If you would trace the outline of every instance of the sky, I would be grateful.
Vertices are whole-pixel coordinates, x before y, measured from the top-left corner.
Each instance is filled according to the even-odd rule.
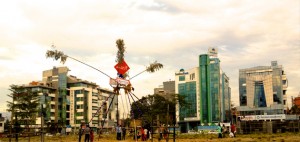
[[[129,75],[133,76],[144,70],[146,66],[155,61],[162,63],[164,68],[154,73],[144,73],[130,80],[138,97],[153,94],[153,90],[164,82],[175,79],[175,73],[181,69],[190,69],[198,66],[198,55],[206,54],[209,47],[216,47],[218,51],[218,56],[221,61],[221,69],[229,76],[233,103],[238,106],[239,102],[238,83],[239,69],[261,66],[270,66],[272,61],[278,61],[278,64],[283,66],[288,79],[288,98],[299,95],[300,87],[300,0],[261,0],[257,1],[249,0],[218,0],[214,1],[198,0],[108,0],[89,0],[85,1],[75,0],[60,0],[42,1],[38,0],[22,1],[10,1],[0,1],[0,97],[0,111],[6,110],[6,102],[11,100],[8,96],[10,84],[27,84],[32,81],[42,80],[42,71],[51,69],[55,66],[66,66],[71,70],[68,75],[73,75],[79,78],[97,83],[104,88],[110,88],[108,77],[93,69],[70,59],[64,64],[45,57],[46,50],[52,50],[51,45],[55,45],[57,50],[63,51],[64,53],[87,63],[106,73],[113,78],[117,75],[114,68],[117,50],[115,42],[118,39],[123,39],[126,47],[125,60],[130,67]]]

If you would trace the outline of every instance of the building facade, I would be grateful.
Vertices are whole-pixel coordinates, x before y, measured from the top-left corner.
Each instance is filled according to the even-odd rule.
[[[3,133],[4,131],[5,118],[1,116],[3,115],[0,113],[0,133]]]
[[[199,56],[199,66],[188,70],[181,69],[180,71],[175,73],[175,86],[176,94],[179,94],[185,97],[185,100],[189,103],[189,107],[183,107],[177,106],[177,116],[178,114],[177,122],[179,123],[182,132],[186,132],[192,129],[196,131],[197,126],[204,125],[209,125],[213,123],[222,122],[229,122],[231,119],[230,107],[231,95],[231,90],[229,84],[229,78],[221,69],[220,64],[220,60],[216,57],[216,53],[213,57],[209,54],[203,54]]]
[[[287,106],[287,90],[288,84],[286,76],[282,66],[277,64],[277,61],[272,61],[270,66],[259,66],[251,68],[243,69],[239,69],[239,87],[240,107],[237,108],[241,115],[264,115],[282,114],[286,112]]]
[[[214,56],[210,56],[209,54],[204,54],[199,56],[199,75],[199,79],[201,83],[199,84],[201,92],[200,95],[200,105],[201,103],[200,111],[202,123],[210,123],[225,122],[229,122],[231,119],[230,107],[231,103],[231,89],[229,85],[229,78],[221,69],[220,64],[220,60]]]
[[[38,115],[37,120],[37,124],[56,123],[62,126],[70,126],[74,128],[79,127],[82,122],[89,123],[90,126],[98,128],[103,125],[105,128],[114,126],[117,120],[116,118],[118,97],[117,96],[112,99],[112,97],[115,93],[111,90],[101,88],[95,83],[80,79],[74,76],[68,74],[69,69],[66,67],[54,67],[53,69],[44,71],[43,74],[43,81],[34,81],[28,84],[22,86],[29,88],[33,91],[38,93],[40,97],[40,104],[42,104],[39,109],[44,111],[43,122],[40,115]]]
[[[154,88],[154,94],[156,94],[160,95],[169,100],[170,100],[174,99],[171,97],[174,96],[175,92],[175,81],[166,81],[162,83],[164,84],[158,87],[159,88]]]
[[[189,103],[189,106],[184,107],[177,105],[176,108],[177,123],[179,124],[181,132],[187,132],[190,130],[197,128],[200,124],[200,93],[199,82],[200,84],[199,77],[199,69],[200,68],[196,67],[188,70],[180,69],[180,71],[175,73],[175,88],[176,94],[178,94],[185,97],[185,101]]]

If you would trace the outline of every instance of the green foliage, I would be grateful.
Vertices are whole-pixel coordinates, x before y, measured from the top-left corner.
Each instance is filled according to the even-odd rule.
[[[163,68],[163,65],[162,64],[157,62],[156,60],[155,62],[151,63],[147,68],[146,66],[146,71],[152,73],[159,70],[159,69]]]
[[[62,51],[54,50],[47,50],[46,54],[46,58],[53,58],[55,60],[59,60],[60,58],[60,62],[64,64],[66,61],[68,56],[63,53]]]
[[[116,57],[116,62],[119,63],[124,60],[125,45],[124,40],[123,39],[119,39],[116,41],[116,45],[118,49],[118,51]]]
[[[22,123],[27,123],[27,122],[31,123],[35,123],[35,121],[36,113],[38,112],[39,98],[38,93],[36,92],[32,92],[31,89],[23,87],[24,86],[11,85],[9,90],[12,92],[10,95],[7,95],[13,99],[12,103],[11,101],[10,103],[9,100],[7,105],[8,107],[7,111],[12,112],[12,113],[15,117],[17,114],[18,119],[27,120],[29,119],[30,120]]]
[[[300,114],[300,109],[297,105],[293,105],[290,110],[290,114]]]
[[[153,119],[155,123],[158,115],[160,123],[166,124],[168,122],[169,124],[173,124],[174,120],[175,122],[176,104],[178,101],[181,106],[186,106],[189,104],[185,101],[184,97],[178,94],[173,94],[173,98],[175,99],[168,100],[161,96],[156,94],[152,95],[149,95],[145,97],[143,97],[139,100],[133,103],[132,103],[131,107],[132,117],[133,115],[135,119],[142,119],[144,125],[146,125],[152,122]],[[168,116],[170,117],[168,119],[167,115]]]

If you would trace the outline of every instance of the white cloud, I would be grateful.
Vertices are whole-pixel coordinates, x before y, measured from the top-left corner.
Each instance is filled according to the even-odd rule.
[[[296,0],[286,1],[222,1],[224,0],[210,2],[206,1],[177,1],[172,0],[122,1],[97,1],[91,0],[83,2],[77,0],[73,1],[52,1],[44,2],[38,0],[33,2],[21,1],[4,1],[0,2],[0,60],[0,87],[1,95],[6,96],[9,84],[24,84],[34,80],[41,80],[42,72],[55,66],[62,66],[59,62],[50,59],[46,59],[44,54],[51,44],[55,44],[57,49],[100,69],[111,76],[115,76],[116,72],[113,68],[115,64],[115,56],[117,49],[115,45],[116,38],[124,38],[127,49],[125,58],[130,67],[130,74],[133,75],[141,70],[151,62],[157,60],[165,65],[164,69],[153,74],[144,73],[132,81],[136,89],[135,93],[141,96],[153,93],[153,88],[174,77],[174,72],[181,68],[192,68],[198,65],[198,55],[206,53],[208,47],[214,46],[219,48],[219,55],[223,71],[227,73],[231,81],[232,93],[236,106],[238,102],[238,69],[262,65],[270,65],[270,61],[277,60],[279,64],[283,65],[289,79],[289,95],[298,95],[300,88],[298,81],[300,77],[299,69],[300,51],[300,22],[300,2]],[[71,70],[71,74],[83,79],[90,80],[104,86],[109,87],[107,78],[100,73],[79,63],[69,60],[66,64]],[[9,98],[5,97],[4,101],[0,100],[2,105]]]

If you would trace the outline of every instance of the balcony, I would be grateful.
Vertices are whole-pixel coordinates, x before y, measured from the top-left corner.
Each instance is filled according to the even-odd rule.
[[[84,119],[84,116],[77,116],[76,119],[79,120]]]
[[[82,109],[78,109],[75,111],[80,112],[84,112],[84,110]]]
[[[93,120],[98,120],[98,118],[97,117],[93,117]]]
[[[55,105],[55,101],[51,101],[50,105],[51,103],[51,105]]]
[[[55,120],[55,117],[53,116],[50,117],[51,120]]]
[[[85,103],[83,101],[79,101],[78,100],[77,105],[83,105]]]
[[[92,99],[97,100],[98,100],[98,97],[96,96],[92,96]]]
[[[54,97],[55,99],[55,94],[47,94],[51,97]]]
[[[55,109],[51,109],[50,112],[55,112]]]

